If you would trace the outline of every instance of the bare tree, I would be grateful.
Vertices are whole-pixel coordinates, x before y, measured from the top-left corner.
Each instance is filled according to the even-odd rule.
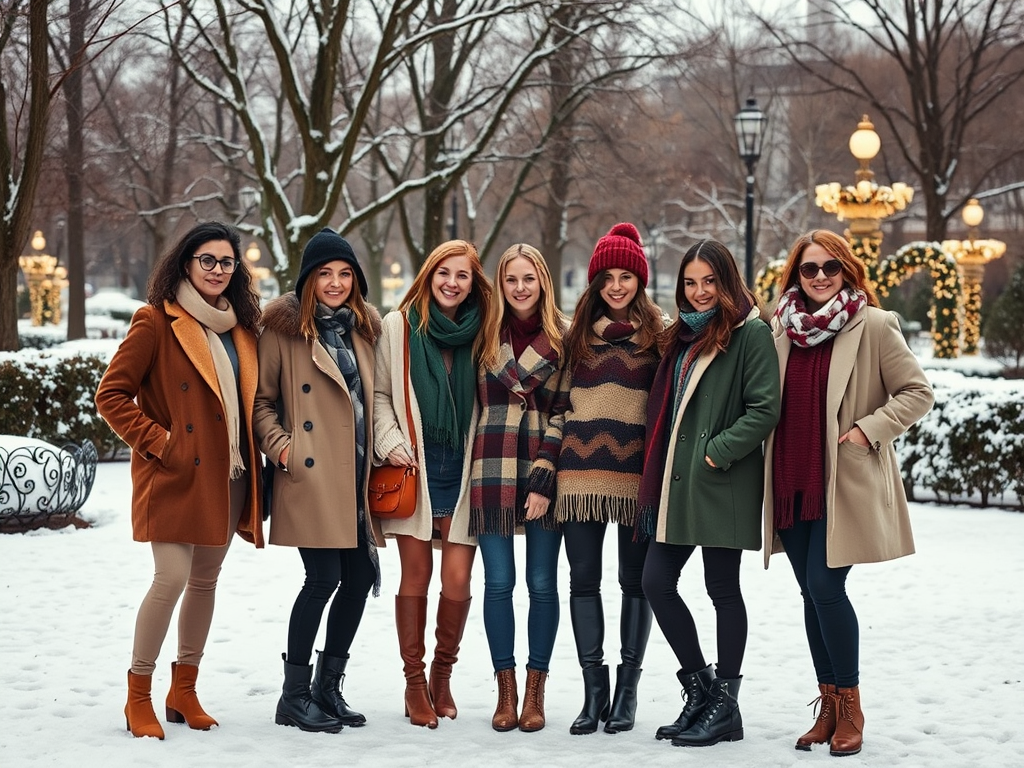
[[[963,162],[967,148],[994,129],[984,124],[995,105],[1008,98],[1021,99],[1021,79],[1024,75],[1024,15],[1014,0],[864,0],[856,6],[842,0],[816,0],[815,23],[828,27],[826,35],[816,29],[793,31],[762,17],[763,28],[797,67],[825,86],[858,99],[876,122],[884,126],[883,147],[895,146],[901,163],[918,178],[926,210],[926,235],[929,240],[944,240],[949,217],[986,182],[987,177],[1002,165],[1024,153],[1020,143],[1001,146],[970,163]]]

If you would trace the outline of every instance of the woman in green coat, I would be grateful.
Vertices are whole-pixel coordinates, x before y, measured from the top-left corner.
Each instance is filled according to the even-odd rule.
[[[685,706],[675,722],[657,729],[657,739],[671,739],[674,746],[702,746],[743,739],[742,721],[736,700],[747,633],[747,619],[739,581],[741,551],[760,549],[764,467],[762,443],[778,422],[780,403],[777,357],[769,327],[761,321],[755,297],[743,284],[732,256],[723,244],[705,239],[689,249],[681,263],[676,294],[679,316],[661,337],[663,355],[648,402],[644,472],[639,493],[638,536],[652,538],[643,573],[643,589],[657,620],[679,662]],[[705,660],[691,613],[677,591],[680,572],[698,545],[702,548],[706,588],[716,610],[718,650],[717,672]]]

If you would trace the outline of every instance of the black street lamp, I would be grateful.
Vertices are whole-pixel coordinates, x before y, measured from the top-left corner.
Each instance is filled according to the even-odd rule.
[[[458,186],[454,184],[451,193],[451,209],[450,232],[450,240],[454,240],[458,239]]]
[[[748,97],[744,107],[734,118],[740,158],[745,162],[747,170],[746,183],[746,236],[745,277],[748,287],[752,288],[754,280],[753,263],[753,216],[754,194],[754,168],[761,155],[762,143],[767,117],[758,106],[755,97]]]

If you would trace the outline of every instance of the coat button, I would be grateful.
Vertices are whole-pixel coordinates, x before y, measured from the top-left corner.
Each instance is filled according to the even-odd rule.
[[[303,427],[304,431],[311,431],[313,428],[313,423],[310,421],[306,421],[303,423]]]
[[[685,442],[686,436],[685,438],[685,434],[680,434],[679,437],[679,441],[681,442]]]
[[[183,382],[180,386],[181,390],[183,391],[187,391],[189,387],[187,382]]]
[[[198,466],[200,465],[200,458],[196,457],[194,461],[195,465]]]
[[[311,389],[310,385],[308,383],[304,384],[303,384],[301,388],[303,393],[309,393]]]
[[[314,466],[314,462],[313,458],[306,458],[304,463],[307,468],[311,468]]]
[[[706,437],[706,432],[702,432],[700,436],[702,438]]]
[[[191,423],[186,425],[186,431],[190,433],[193,432],[194,428],[192,424]]]
[[[221,413],[220,415],[219,412],[216,416],[216,420],[219,421],[223,420],[222,419]]]
[[[678,481],[680,480],[680,476],[677,474],[672,476],[674,481]]]

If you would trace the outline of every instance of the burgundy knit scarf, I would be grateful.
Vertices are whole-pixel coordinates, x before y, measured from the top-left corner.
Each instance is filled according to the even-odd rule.
[[[792,346],[787,364],[781,404],[782,417],[776,428],[774,440],[773,477],[774,525],[776,529],[788,529],[794,526],[794,509],[799,499],[801,521],[818,520],[823,516],[825,504],[824,475],[824,449],[826,438],[826,405],[829,367],[834,343],[832,338],[814,347]]]
[[[509,335],[509,339],[512,346],[514,359],[519,360],[526,348],[536,339],[540,332],[542,321],[540,312],[536,312],[524,321],[510,313],[506,316],[506,325]]]

